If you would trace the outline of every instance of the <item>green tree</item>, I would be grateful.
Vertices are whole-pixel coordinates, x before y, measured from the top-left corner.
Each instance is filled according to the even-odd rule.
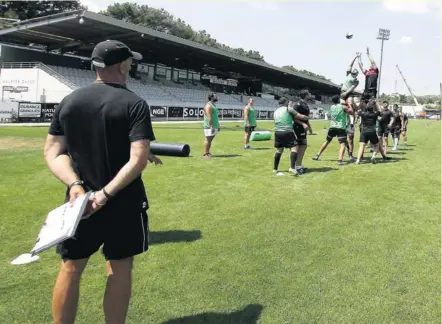
[[[257,51],[249,50],[247,51],[241,48],[232,48],[224,44],[220,43],[204,30],[196,31],[188,24],[180,18],[176,18],[165,10],[151,7],[144,5],[139,5],[135,3],[125,2],[127,3],[117,3],[109,6],[102,14],[113,17],[117,19],[153,29],[157,31],[165,33],[219,49],[230,51],[243,56],[257,60],[264,61],[264,57]]]
[[[281,68],[286,69],[292,71],[297,72],[311,76],[317,77],[324,80],[331,81],[331,80],[326,78],[325,76],[314,73],[303,69],[304,70],[299,70],[294,67],[291,65],[286,65]]]
[[[58,13],[68,11],[84,8],[79,1],[2,1],[0,9],[0,17],[5,18],[24,20],[30,19],[38,17],[46,16]]]

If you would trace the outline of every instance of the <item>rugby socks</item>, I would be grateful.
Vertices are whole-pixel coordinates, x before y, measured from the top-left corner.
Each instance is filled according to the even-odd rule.
[[[279,165],[281,157],[282,154],[278,152],[276,152],[274,158],[274,170],[278,170]]]
[[[291,152],[290,157],[291,165],[291,169],[295,169],[296,167],[296,162],[298,155],[298,153],[296,152]]]

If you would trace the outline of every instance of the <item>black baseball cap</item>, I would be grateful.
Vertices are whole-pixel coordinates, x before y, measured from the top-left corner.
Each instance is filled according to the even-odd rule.
[[[93,50],[91,58],[93,65],[102,68],[114,65],[122,62],[126,60],[131,57],[138,61],[142,59],[142,55],[137,52],[131,51],[129,47],[123,43],[119,41],[113,40],[107,40],[97,44]]]

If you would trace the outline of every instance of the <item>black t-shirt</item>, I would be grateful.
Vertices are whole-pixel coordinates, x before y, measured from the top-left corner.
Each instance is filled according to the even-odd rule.
[[[400,114],[398,111],[393,111],[392,115],[393,115],[394,120],[393,123],[393,127],[397,128],[401,127],[402,123],[401,121]]]
[[[298,113],[307,116],[308,118],[310,114],[310,110],[308,104],[303,100],[301,100],[294,105],[294,110],[298,112]],[[308,119],[307,121],[303,121],[303,123],[310,125]],[[302,126],[298,124],[294,124],[294,127],[302,127]]]
[[[365,85],[365,90],[374,89],[378,88],[377,87],[379,71],[377,67],[376,69],[370,69],[364,72],[365,78],[366,76]]]
[[[376,131],[376,121],[380,114],[378,111],[372,112],[374,111],[366,111],[360,113],[361,119],[361,125],[362,123],[361,131],[365,133],[374,132]]]
[[[151,122],[149,106],[145,101],[123,86],[112,84],[96,83],[74,91],[63,99],[56,109],[49,131],[49,135],[65,136],[69,154],[72,159],[72,166],[77,175],[85,182],[86,190],[99,190],[111,181],[125,164],[129,161],[131,142],[143,139],[155,140]],[[119,192],[108,204],[114,204],[120,206],[138,206],[148,208],[147,198],[141,176]]]
[[[380,115],[381,117],[380,121],[380,125],[383,127],[386,127],[390,122],[393,115],[391,111],[389,110],[382,110]]]

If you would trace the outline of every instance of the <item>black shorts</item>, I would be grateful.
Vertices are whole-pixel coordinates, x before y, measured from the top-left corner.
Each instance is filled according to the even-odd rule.
[[[375,131],[370,131],[372,132],[362,132],[360,135],[360,143],[364,143],[366,144],[369,142],[374,145],[378,144],[379,142],[378,136],[377,135]]]
[[[250,134],[255,130],[255,126],[245,126],[244,131],[245,129],[245,133]]]
[[[331,142],[334,137],[337,137],[340,144],[341,143],[345,143],[347,138],[347,133],[345,129],[330,128],[328,131],[326,139],[326,141]]]
[[[296,145],[307,145],[307,133],[303,126],[296,124],[294,126],[294,132],[296,139]]]
[[[109,203],[88,219],[81,220],[74,237],[63,242],[57,246],[57,252],[64,259],[76,260],[88,258],[100,249],[103,244],[102,253],[107,260],[119,260],[131,257],[142,253],[148,250],[149,232],[148,216],[146,208],[138,207],[133,206],[129,208],[116,207],[115,204]]]
[[[399,127],[393,127],[390,132],[391,132],[392,137],[399,137],[401,133],[401,128]]]
[[[364,90],[363,96],[367,97],[367,99],[376,99],[377,95],[377,89],[368,89]]]
[[[281,148],[291,148],[295,147],[297,143],[295,135],[293,131],[275,131],[275,136],[274,147],[278,149]]]
[[[377,134],[380,138],[381,136],[385,137],[388,137],[389,133],[388,128],[385,126],[380,125],[378,131],[377,130]]]

